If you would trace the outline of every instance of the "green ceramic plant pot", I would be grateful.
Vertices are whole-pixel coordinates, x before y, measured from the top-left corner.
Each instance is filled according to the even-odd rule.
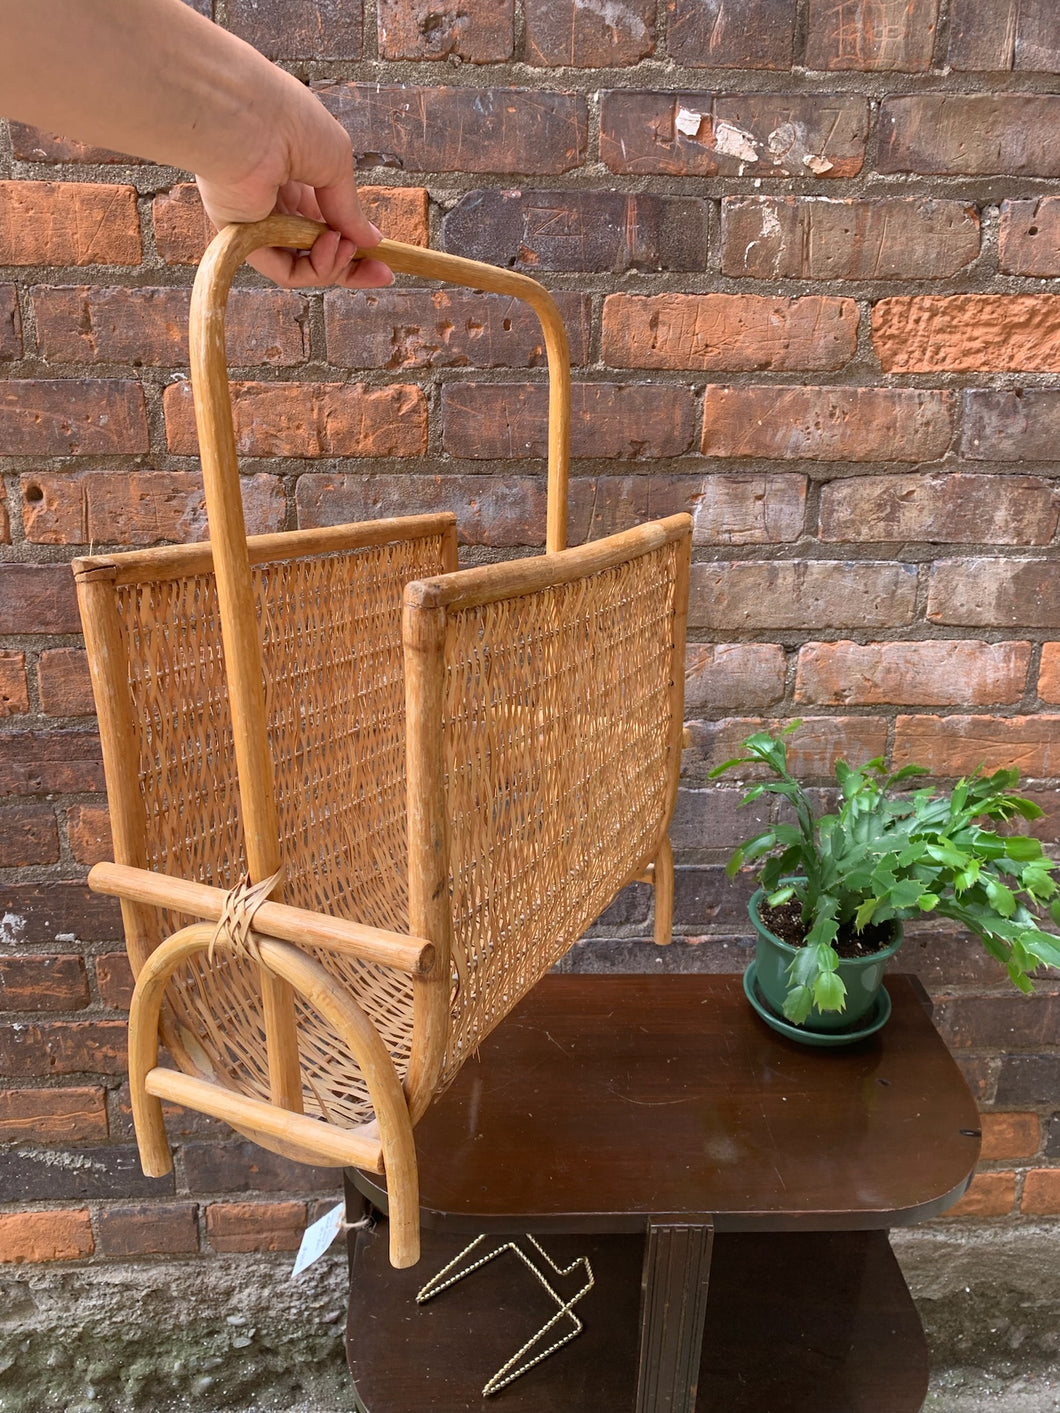
[[[881,951],[865,957],[839,960],[838,973],[846,986],[847,1002],[842,1012],[812,1010],[799,1029],[814,1033],[832,1033],[855,1028],[873,1010],[882,984],[886,963],[900,947],[903,937],[901,922],[889,923],[892,939]],[[779,1017],[783,1017],[784,1002],[790,986],[788,971],[799,950],[771,933],[759,917],[759,906],[764,897],[764,890],[759,888],[749,901],[749,914],[756,933],[756,983],[763,1000]]]

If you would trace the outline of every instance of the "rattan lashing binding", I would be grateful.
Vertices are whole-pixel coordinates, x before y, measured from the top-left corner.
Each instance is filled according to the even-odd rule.
[[[395,269],[526,299],[542,319],[550,370],[549,493],[545,555],[459,571],[453,515],[420,516],[246,538],[224,352],[224,305],[234,271],[261,244],[309,245],[320,228],[292,217],[222,231],[200,265],[192,302],[192,374],[212,542],[77,560],[75,570],[100,724],[116,858],[89,874],[92,887],[119,897],[136,984],[130,1024],[130,1079],[143,1168],[158,1175],[172,1165],[160,1107],[164,1098],[219,1117],[264,1146],[304,1161],[386,1171],[393,1264],[410,1265],[419,1256],[414,1124],[480,1042],[632,879],[651,875],[656,886],[656,939],[669,940],[673,869],[666,832],[676,793],[681,741],[684,625],[691,525],[686,515],[565,550],[570,379],[565,334],[550,296],[526,276],[387,241],[377,253]],[[241,933],[217,926],[244,874],[255,883],[281,877]],[[180,1068],[158,1065],[160,1038]]]

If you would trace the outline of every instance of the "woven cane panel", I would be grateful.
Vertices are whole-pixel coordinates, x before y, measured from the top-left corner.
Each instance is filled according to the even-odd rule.
[[[450,613],[446,645],[447,672],[444,730],[454,927],[455,999],[443,1084],[499,1021],[605,909],[632,874],[654,854],[671,809],[671,686],[675,669],[673,637],[678,546],[671,544],[586,579],[507,601]]]
[[[262,637],[270,743],[274,760],[286,903],[375,926],[407,932],[407,849],[405,825],[404,681],[400,631],[401,595],[406,582],[442,572],[441,540],[430,537],[351,551],[269,562],[254,569]],[[147,818],[147,867],[228,888],[245,869],[237,785],[215,583],[211,574],[133,585],[116,590],[129,650],[128,677],[137,719],[141,722],[140,777]],[[219,1079],[253,1095],[268,1096],[268,1078],[257,968],[243,960],[218,953],[214,962],[194,961],[175,976],[172,989],[178,1021],[202,1043]],[[306,1077],[305,1111],[355,1125],[372,1115],[358,1070],[335,1035],[310,1011],[298,1005],[299,1043]],[[374,1022],[403,1077],[411,1043],[411,984],[403,974],[307,948],[356,998]],[[192,920],[170,915],[167,933]]]

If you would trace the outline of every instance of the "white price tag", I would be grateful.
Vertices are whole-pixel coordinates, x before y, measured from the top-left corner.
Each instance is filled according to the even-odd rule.
[[[345,1204],[341,1203],[305,1229],[292,1272],[292,1278],[298,1276],[309,1266],[325,1254],[343,1229],[345,1212]]]

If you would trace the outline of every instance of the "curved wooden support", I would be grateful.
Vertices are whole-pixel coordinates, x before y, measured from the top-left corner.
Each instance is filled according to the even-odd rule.
[[[316,1009],[343,1040],[364,1077],[376,1114],[379,1142],[365,1142],[365,1136],[229,1090],[225,1087],[158,1068],[158,1026],[165,987],[175,970],[190,957],[212,945],[215,929],[207,924],[193,924],[171,937],[146,961],[136,985],[130,1014],[129,1057],[134,1121],[144,1172],[155,1177],[170,1171],[172,1160],[162,1118],[161,1096],[217,1116],[237,1126],[280,1136],[322,1162],[379,1166],[372,1158],[381,1153],[392,1208],[390,1247],[392,1265],[399,1267],[415,1264],[419,1257],[418,1176],[412,1126],[400,1082],[385,1044],[365,1014],[318,962],[287,944],[254,934],[264,967]],[[221,936],[214,945],[227,945]]]
[[[147,1091],[147,1076],[158,1064],[160,1014],[166,985],[173,971],[188,955],[209,947],[215,929],[206,924],[192,924],[170,937],[147,958],[139,972],[130,1008],[128,1044],[131,1100],[135,1131],[143,1172],[150,1177],[160,1177],[172,1169],[172,1157],[164,1125],[160,1099]]]
[[[663,834],[652,872],[652,881],[654,889],[654,940],[657,945],[668,945],[672,939],[674,896],[674,870],[672,846],[668,835]]]

